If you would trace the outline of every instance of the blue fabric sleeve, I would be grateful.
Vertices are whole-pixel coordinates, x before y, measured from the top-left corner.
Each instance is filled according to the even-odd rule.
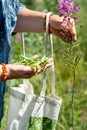
[[[26,6],[20,3],[19,0],[0,0],[2,3],[2,8],[4,20],[3,24],[4,28],[3,26],[3,30],[4,31],[0,32],[0,63],[4,63],[3,62],[7,64],[8,63],[9,55],[11,44],[11,39],[12,33],[16,25],[17,17],[18,14],[21,9],[26,8]],[[4,113],[3,104],[4,106],[4,102],[5,86],[6,86],[4,82],[0,81],[0,123],[1,125],[1,121]]]
[[[25,8],[27,7],[23,4],[18,1],[20,0],[16,0],[16,5],[15,3],[14,5],[17,16],[19,12],[19,11],[24,8]],[[14,0],[14,1],[15,1],[15,0]]]

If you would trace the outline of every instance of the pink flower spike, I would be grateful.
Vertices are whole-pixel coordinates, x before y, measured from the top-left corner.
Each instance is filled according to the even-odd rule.
[[[80,9],[79,5],[78,7],[77,5],[74,11],[77,13]]]
[[[75,5],[74,0],[57,0],[58,4],[58,9],[60,14],[58,15],[61,16],[66,16],[68,21],[70,18],[70,17],[75,19],[76,21],[77,17],[75,16],[74,18],[74,14],[77,13],[78,13],[79,9],[80,11],[79,5]],[[74,9],[74,7],[75,7],[75,8]],[[65,18],[64,17],[64,19],[65,19]],[[69,18],[69,19],[68,20],[68,18]]]
[[[63,4],[65,0],[57,0],[57,1],[59,5]]]

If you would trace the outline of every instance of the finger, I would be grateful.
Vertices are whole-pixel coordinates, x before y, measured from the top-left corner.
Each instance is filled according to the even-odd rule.
[[[70,33],[71,32],[67,32],[67,33],[62,30],[55,29],[51,27],[52,33],[59,37],[65,42],[71,42],[72,41],[72,37]]]
[[[51,67],[53,65],[53,61],[52,58],[49,58],[48,60],[48,64],[47,64],[42,68],[37,68],[36,71],[37,74],[41,73],[42,71],[47,69]]]
[[[51,58],[48,59],[48,65],[47,63],[44,67],[44,69],[46,69],[52,66],[53,64],[53,59]]]
[[[72,31],[71,29],[72,33],[72,39],[73,41],[77,41],[76,31],[75,24],[75,23],[73,19],[71,19],[72,29],[71,27]]]
[[[65,31],[63,32],[68,32],[70,29],[70,25],[69,27],[67,21],[63,20],[63,22],[61,24],[61,30]]]
[[[44,66],[44,68],[45,70],[53,65],[53,62],[50,63]]]
[[[48,58],[48,63],[54,62],[53,61],[53,59],[52,58]]]
[[[34,56],[31,57],[35,59],[39,57],[38,55],[34,55]]]
[[[76,32],[75,23],[73,19],[71,17],[70,21],[66,21],[66,20],[62,22],[61,26],[62,24],[61,29],[64,30],[66,32],[70,32],[72,37],[72,41],[76,42],[75,41],[77,40]]]

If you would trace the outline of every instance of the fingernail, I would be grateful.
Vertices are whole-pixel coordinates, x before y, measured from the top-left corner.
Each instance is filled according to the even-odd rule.
[[[75,36],[74,35],[73,39],[76,43],[77,40],[77,37]]]

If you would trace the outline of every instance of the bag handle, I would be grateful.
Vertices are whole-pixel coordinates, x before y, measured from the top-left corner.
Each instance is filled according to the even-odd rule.
[[[22,46],[22,53],[25,58],[25,45],[24,38],[24,34],[25,33],[21,32],[21,36]]]
[[[55,95],[55,71],[54,62],[53,49],[53,41],[52,34],[50,34],[50,38],[51,50],[51,56],[53,60],[53,65],[51,67],[52,79],[52,87],[51,91],[52,95]]]
[[[24,86],[25,85],[24,89],[25,87],[25,94],[27,98],[28,94],[30,94],[30,93],[34,95],[33,89],[33,85],[30,83],[29,79],[23,79],[23,85],[22,84],[18,86],[22,86],[20,87]],[[21,32],[21,36],[22,46],[22,53],[25,58],[25,45],[24,38],[24,34],[25,33]],[[26,87],[26,85],[27,85],[27,86]]]
[[[46,57],[47,54],[47,50],[48,38],[49,22],[49,18],[52,13],[50,12],[49,11],[46,15],[46,36],[45,49],[45,53],[44,51]],[[54,68],[54,60],[53,63],[53,64],[51,68],[52,76],[52,88],[51,92],[54,96],[55,94],[55,81]],[[43,75],[43,80],[42,89],[40,95],[41,96],[45,96],[46,86],[46,70],[44,70]],[[51,56],[53,60],[53,44],[52,34],[50,34],[50,38],[51,50]]]
[[[21,36],[22,46],[22,54],[25,58],[25,45],[24,38],[24,34],[25,33],[21,32]],[[23,79],[23,84],[26,84],[28,81],[28,79]]]

